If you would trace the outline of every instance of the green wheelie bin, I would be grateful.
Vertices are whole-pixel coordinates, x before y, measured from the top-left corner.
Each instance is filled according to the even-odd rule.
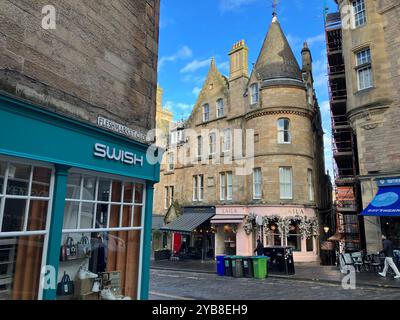
[[[242,257],[240,256],[233,256],[231,257],[232,263],[232,273],[233,277],[243,277],[243,268]]]
[[[225,256],[224,259],[225,275],[226,276],[231,276],[233,275],[232,268],[232,257],[230,256]]]
[[[253,264],[254,278],[261,279],[265,279],[267,276],[268,275],[267,270],[267,262],[269,259],[269,257],[265,256],[256,256],[254,257],[253,258]]]

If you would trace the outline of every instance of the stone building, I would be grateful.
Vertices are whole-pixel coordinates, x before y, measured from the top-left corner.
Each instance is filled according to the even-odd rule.
[[[317,261],[319,252],[319,226],[323,225],[330,208],[330,182],[324,172],[323,134],[319,109],[313,86],[311,53],[306,43],[302,51],[302,68],[298,64],[275,14],[256,63],[250,74],[248,68],[248,49],[243,40],[236,43],[230,52],[230,73],[228,78],[219,73],[213,58],[206,79],[190,116],[184,125],[184,136],[177,144],[167,146],[161,171],[161,179],[155,194],[154,213],[165,214],[173,202],[178,202],[184,214],[161,229],[174,234],[173,251],[179,251],[181,241],[185,241],[184,248],[195,254],[199,246],[203,258],[221,254],[252,255],[258,237],[267,246],[284,245],[293,246],[295,261]]]
[[[341,14],[343,51],[344,63],[346,70],[347,104],[346,113],[356,139],[358,178],[360,184],[362,208],[367,209],[363,212],[365,216],[361,225],[361,230],[365,230],[363,245],[370,252],[378,252],[381,248],[381,234],[385,232],[400,247],[400,201],[385,205],[389,210],[375,210],[376,215],[369,210],[373,204],[377,205],[386,195],[384,186],[389,185],[393,187],[391,191],[398,198],[400,193],[397,189],[399,184],[393,178],[400,178],[400,129],[398,124],[400,120],[400,31],[398,21],[400,17],[400,2],[396,0],[337,0]],[[378,191],[380,185],[378,197],[374,198]]]
[[[0,249],[1,253],[0,284],[0,299],[23,300],[46,299],[113,300],[128,296],[132,299],[147,299],[148,295],[152,210],[154,184],[159,181],[159,164],[150,163],[145,156],[150,146],[146,138],[147,131],[155,127],[159,21],[160,0],[71,1],[65,0],[52,1],[38,0],[2,0],[0,6],[0,160]],[[93,273],[101,275],[102,281],[93,279]]]

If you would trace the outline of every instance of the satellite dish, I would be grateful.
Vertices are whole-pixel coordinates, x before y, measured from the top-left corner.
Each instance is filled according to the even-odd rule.
[[[263,224],[263,220],[262,216],[258,216],[257,215],[256,220],[257,225],[262,226]]]

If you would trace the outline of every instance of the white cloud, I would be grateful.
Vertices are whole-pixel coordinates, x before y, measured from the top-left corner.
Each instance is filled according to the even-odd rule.
[[[231,11],[238,11],[244,7],[257,1],[258,0],[220,0],[220,9],[222,12]]]
[[[196,96],[198,96],[201,91],[201,88],[196,86],[197,87],[193,88],[192,93]]]
[[[178,103],[171,101],[167,101],[165,104],[165,108],[166,106],[169,110],[176,111],[190,111],[193,109],[193,105],[185,103],[179,102]]]
[[[223,73],[228,73],[230,68],[230,64],[229,61],[225,61],[227,62],[223,62],[217,65],[217,68]]]
[[[173,55],[161,57],[159,60],[158,66],[159,70],[168,62],[174,62],[180,59],[184,59],[191,58],[193,54],[192,50],[187,46],[183,46],[174,54]]]
[[[210,59],[202,60],[198,60],[196,59],[194,60],[186,65],[186,66],[179,71],[182,73],[189,73],[194,72],[202,68],[209,66],[210,62]]]
[[[311,37],[306,40],[309,46],[313,46],[311,45],[318,43],[325,42],[326,38],[324,33],[320,34],[316,36]]]

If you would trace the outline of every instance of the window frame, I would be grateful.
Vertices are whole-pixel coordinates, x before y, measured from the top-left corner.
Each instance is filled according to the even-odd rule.
[[[224,130],[223,141],[223,151],[224,153],[228,153],[232,151],[232,133],[230,128],[228,128]],[[227,146],[227,141],[229,141],[229,143]]]
[[[262,169],[260,168],[254,168],[253,171],[253,200],[261,200],[262,198]],[[256,188],[258,184],[260,193],[258,195],[256,192]],[[257,176],[256,172],[259,172],[259,181],[256,181]]]
[[[367,23],[367,19],[366,4],[365,0],[353,0],[352,3],[352,19],[353,23],[352,24],[354,29],[359,28],[363,26]],[[359,6],[363,7],[362,8],[361,10],[357,11]]]
[[[357,84],[358,91],[366,90],[374,87],[374,83],[372,65],[372,55],[370,46],[362,49],[355,52],[355,65]],[[366,79],[365,75],[361,76],[365,71],[368,71],[369,77],[369,81],[370,81],[368,86],[365,85],[365,79]],[[361,85],[361,81],[363,78],[364,84],[363,88]],[[365,53],[365,55],[362,54]]]
[[[47,241],[51,218],[54,189],[55,171],[54,167],[50,164],[33,161],[25,161],[13,158],[4,157],[0,157],[0,161],[6,163],[6,168],[4,173],[3,188],[0,192],[0,238],[7,237],[14,237],[38,235],[44,235],[45,237],[44,241]],[[1,232],[2,228],[4,216],[4,211],[7,198],[8,199],[25,200],[26,204],[24,210],[24,221],[23,230],[21,231]],[[10,164],[16,164],[30,167],[27,195],[15,195],[7,194],[7,187]],[[27,231],[31,201],[47,201],[48,205],[46,219],[46,226],[45,230]],[[39,197],[31,195],[33,180],[33,172],[35,167],[40,167],[50,169],[51,173],[49,185],[49,197]],[[46,251],[47,249],[47,243],[46,246]]]
[[[280,144],[292,144],[291,125],[291,120],[288,118],[279,118],[277,121],[277,143]],[[288,141],[285,141],[285,135],[286,133],[288,137]],[[282,128],[281,126],[281,121],[284,121],[283,126]],[[285,125],[286,123],[288,124],[287,129],[285,129]],[[282,141],[281,139],[282,137]]]
[[[212,156],[216,154],[216,134],[217,133],[213,132],[209,134],[209,156]]]
[[[311,169],[307,169],[307,181],[309,197],[309,201],[314,202],[315,200],[315,193],[313,177],[313,170]]]
[[[203,147],[203,138],[201,135],[197,137],[197,157],[198,159],[202,159]]]
[[[216,118],[220,118],[224,117],[225,113],[225,105],[224,100],[225,99],[221,98],[216,101]]]
[[[144,231],[144,218],[146,207],[146,183],[144,180],[133,178],[105,174],[101,172],[93,172],[77,169],[73,169],[69,171],[69,175],[74,174],[78,174],[82,176],[80,180],[80,195],[79,199],[65,198],[65,203],[69,202],[72,203],[79,203],[77,229],[64,229],[64,224],[63,227],[62,233],[78,233],[101,232],[128,231]],[[92,227],[83,229],[80,228],[81,216],[81,209],[84,203],[93,203],[93,216]],[[88,176],[96,178],[95,197],[93,200],[85,200],[82,198],[84,177],[88,177]],[[107,220],[106,228],[96,228],[96,209],[99,204],[108,205]],[[110,193],[108,201],[98,200],[98,191],[99,181],[102,180],[110,180]],[[109,227],[110,223],[111,207],[114,206],[120,206],[119,210],[119,227]],[[112,185],[114,181],[122,182],[121,193],[121,200],[116,202],[112,200]],[[125,206],[131,206],[131,227],[122,227],[122,220],[123,210]],[[135,186],[132,191],[132,203],[124,202],[124,191],[126,183],[131,183]],[[141,207],[141,226],[133,226],[135,209],[137,207]],[[136,184],[140,184],[143,186],[142,193],[142,203],[136,203],[135,200]]]
[[[255,105],[255,104],[259,103],[259,84],[257,83],[252,83],[250,87],[250,103],[251,105]],[[256,88],[255,90],[253,89]]]
[[[225,172],[221,172],[220,175],[220,201],[224,201],[225,200],[226,190],[226,176]]]
[[[227,201],[231,201],[233,198],[233,177],[232,172],[226,172],[226,199]]]
[[[283,200],[293,200],[293,168],[291,167],[279,167],[279,174],[280,192],[280,199]],[[290,174],[290,182],[283,181],[283,174],[284,170],[289,170]],[[290,196],[288,195],[283,195],[282,188],[285,185],[290,185]]]
[[[174,152],[169,152],[168,155],[168,171],[172,171],[175,169],[174,160],[175,162],[175,157]]]
[[[203,122],[207,122],[210,121],[210,105],[208,103],[204,103],[206,104],[203,104]]]

